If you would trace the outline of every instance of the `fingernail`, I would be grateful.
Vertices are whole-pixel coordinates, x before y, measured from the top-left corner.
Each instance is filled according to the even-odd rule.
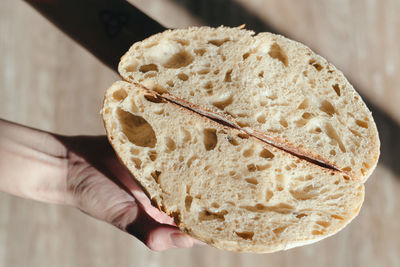
[[[173,233],[170,235],[171,241],[175,247],[182,248],[192,247],[192,243],[190,237],[183,233],[176,232],[178,233]]]

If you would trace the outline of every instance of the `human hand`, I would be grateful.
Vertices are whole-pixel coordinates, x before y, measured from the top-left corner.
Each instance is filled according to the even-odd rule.
[[[62,136],[27,127],[0,119],[0,163],[0,191],[22,197],[39,201],[73,206],[94,217],[112,224],[122,230],[135,236],[151,249],[157,251],[175,247],[190,247],[195,243],[202,243],[193,239],[178,229],[171,218],[151,205],[150,200],[130,176],[127,170],[118,160],[112,148],[108,142],[106,136]]]
[[[172,218],[151,205],[150,201],[143,191],[134,181],[124,166],[120,163],[105,136],[79,136],[75,137],[56,137],[67,147],[67,170],[66,191],[70,196],[71,205],[96,218],[112,224],[120,229],[133,235],[154,251],[161,251],[169,248],[184,247],[191,247],[195,241],[176,227]]]

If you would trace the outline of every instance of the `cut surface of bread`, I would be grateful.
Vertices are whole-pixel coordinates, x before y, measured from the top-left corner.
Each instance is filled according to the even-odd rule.
[[[250,134],[296,154],[320,161],[348,174],[351,178],[365,181],[374,169],[378,161],[380,144],[376,127],[370,112],[358,94],[340,71],[302,44],[272,33],[260,33],[254,36],[254,32],[238,28],[226,28],[193,27],[187,29],[169,30],[134,44],[122,58],[119,67],[119,72],[124,79],[130,82],[136,82],[198,112],[216,117],[244,130]]]
[[[137,85],[124,82],[116,82],[106,92],[102,113],[105,126],[109,140],[121,160],[155,203],[168,214],[174,217],[178,227],[195,237],[209,244],[221,249],[246,252],[272,252],[314,242],[331,235],[340,230],[356,216],[362,204],[364,195],[364,187],[362,181],[351,179],[343,173],[325,168],[301,159],[251,136],[243,131],[223,125],[164,99],[157,94],[144,89]]]

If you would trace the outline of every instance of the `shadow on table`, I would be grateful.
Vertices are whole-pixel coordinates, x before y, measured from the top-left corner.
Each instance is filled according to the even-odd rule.
[[[206,25],[213,26],[225,25],[234,27],[242,24],[246,24],[246,28],[259,32],[267,31],[275,33],[279,33],[255,14],[239,3],[232,0],[171,0],[186,9],[193,15],[202,20]],[[367,105],[372,112],[380,135],[381,145],[381,150],[380,163],[388,167],[400,177],[400,125],[384,112],[365,97],[363,98]]]

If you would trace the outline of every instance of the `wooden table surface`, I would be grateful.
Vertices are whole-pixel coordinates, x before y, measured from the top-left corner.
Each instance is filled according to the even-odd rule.
[[[382,144],[382,155],[380,163],[366,184],[366,199],[359,215],[351,224],[338,234],[315,244],[278,253],[260,255],[229,253],[205,246],[188,249],[180,249],[159,253],[151,252],[138,241],[108,225],[71,208],[34,202],[0,193],[0,266],[41,266],[230,266],[400,266],[400,126],[400,0],[354,0],[299,1],[225,0],[131,0],[139,7],[165,25],[171,27],[206,24],[215,26],[222,24],[234,26],[246,23],[248,28],[258,31],[269,30],[303,42],[340,68],[364,97],[373,111],[380,133]],[[34,127],[63,134],[104,134],[99,112],[104,90],[119,77],[83,48],[62,33],[23,1],[0,0],[0,117]]]

